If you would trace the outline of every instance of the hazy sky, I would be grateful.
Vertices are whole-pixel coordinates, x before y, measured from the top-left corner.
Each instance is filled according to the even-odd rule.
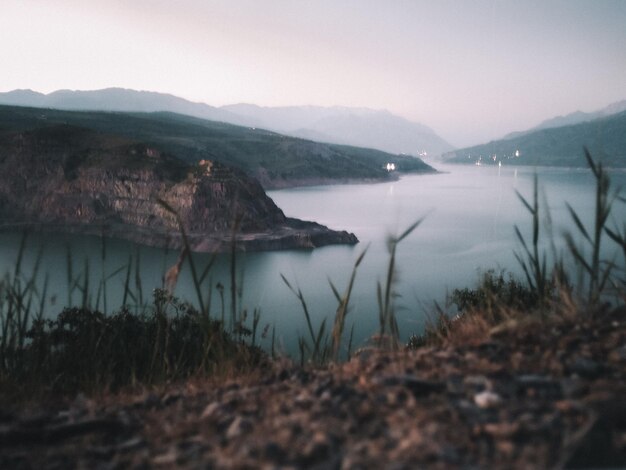
[[[0,0],[0,92],[24,87],[47,93],[59,89],[96,89],[114,86],[170,93],[214,105],[247,102],[270,106],[303,104],[360,106],[386,109],[427,125],[457,146],[478,143],[536,125],[540,120],[577,110],[592,111],[626,97],[626,0],[449,1],[436,0]]]

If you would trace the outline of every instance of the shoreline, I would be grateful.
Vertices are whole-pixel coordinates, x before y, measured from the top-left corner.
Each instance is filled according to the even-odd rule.
[[[397,176],[387,179],[361,178],[310,178],[299,180],[296,182],[285,182],[276,186],[267,186],[263,185],[264,191],[278,191],[288,189],[293,189],[320,186],[350,185],[369,184],[381,184],[398,181],[405,176],[433,175],[440,174],[446,174],[447,172],[434,169],[434,171],[421,171],[396,173]]]
[[[331,229],[321,224],[288,217],[285,224],[280,225],[271,230],[260,232],[238,233],[235,242],[236,251],[244,252],[283,251],[312,249],[329,245],[354,245],[360,242],[354,233]],[[131,242],[139,245],[176,251],[184,248],[181,233],[176,231],[162,232],[149,228],[124,225],[103,227],[102,225],[76,225],[58,224],[60,225],[23,222],[18,222],[0,226],[0,233],[49,233],[97,237]],[[203,253],[226,253],[232,251],[232,231],[208,234],[190,232],[186,234],[192,252]]]

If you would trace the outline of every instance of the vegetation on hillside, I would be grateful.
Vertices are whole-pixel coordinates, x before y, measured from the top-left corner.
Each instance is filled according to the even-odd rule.
[[[238,126],[170,113],[121,113],[65,111],[46,109],[0,106],[0,134],[12,134],[43,127],[66,125],[89,129],[113,138],[117,137],[154,147],[163,153],[174,155],[185,162],[194,164],[203,159],[216,161],[229,166],[234,166],[257,178],[265,188],[296,186],[303,184],[341,182],[351,180],[387,180],[395,176],[384,168],[387,163],[392,162],[399,173],[420,172],[435,172],[420,159],[408,156],[390,154],[376,150],[321,143],[285,136],[264,130]]]
[[[572,125],[555,128],[542,129],[472,147],[455,150],[442,156],[443,161],[451,163],[491,165],[530,165],[584,167],[586,162],[579,152],[582,147],[587,146],[597,160],[602,162],[606,167],[621,168],[626,167],[626,111],[618,114]]]

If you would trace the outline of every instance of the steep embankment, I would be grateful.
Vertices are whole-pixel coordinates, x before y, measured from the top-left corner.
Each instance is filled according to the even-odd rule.
[[[27,225],[43,229],[89,234],[103,234],[151,245],[182,247],[179,222],[158,200],[164,201],[176,211],[187,234],[191,248],[197,251],[223,251],[231,245],[233,223],[238,219],[237,245],[239,249],[252,250],[307,248],[336,243],[357,243],[356,237],[346,232],[336,232],[318,224],[287,218],[265,193],[259,183],[239,171],[208,160],[202,165],[189,165],[164,152],[158,147],[67,125],[55,125],[21,132],[0,132],[0,221],[5,228]]]
[[[0,106],[0,129],[21,131],[44,125],[63,124],[74,125],[149,143],[191,164],[195,164],[202,159],[208,159],[241,169],[249,175],[257,178],[266,189],[311,184],[328,184],[352,181],[386,181],[396,179],[403,173],[431,173],[436,171],[416,157],[393,155],[377,150],[321,143],[285,136],[264,130],[237,126],[170,113],[120,113],[64,111],[47,109]],[[397,171],[389,172],[384,167],[390,162],[395,164]]]
[[[615,115],[573,125],[538,130],[510,138],[491,142],[486,144],[458,150],[442,155],[443,160],[452,163],[460,163],[501,164],[586,167],[582,149],[584,145],[606,165],[618,168],[626,167],[626,111]]]

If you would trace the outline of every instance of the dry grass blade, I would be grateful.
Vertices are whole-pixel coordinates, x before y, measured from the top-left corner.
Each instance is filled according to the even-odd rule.
[[[422,217],[422,218],[418,220],[415,222],[404,231],[400,236],[395,239],[396,244],[400,242],[408,236],[422,223],[425,218],[426,217]]]
[[[297,289],[292,286],[288,281],[285,276],[281,273],[280,275],[283,281],[292,292],[298,299],[302,307],[305,317],[308,329],[312,343],[315,344],[316,342],[316,336],[313,328],[309,311],[301,289],[298,287]]]
[[[357,270],[363,259],[369,247],[368,245],[357,258],[354,264],[347,289],[344,295],[342,297],[338,292],[338,291],[330,280],[329,281],[332,290],[339,304],[336,311],[333,328],[331,335],[332,341],[332,356],[335,361],[338,360],[341,342],[345,325],[345,320],[349,310],[349,304],[354,285]]]
[[[394,289],[396,281],[396,253],[398,244],[413,232],[423,221],[425,216],[410,225],[399,237],[389,236],[387,242],[389,254],[389,259],[385,284],[377,283],[377,299],[379,310],[379,324],[378,343],[381,348],[385,340],[387,332],[390,334],[391,347],[396,350],[399,346],[399,333],[397,323],[395,316],[395,308],[394,304],[397,294]]]
[[[173,294],[180,274],[181,268],[187,254],[187,250],[183,249],[180,254],[177,260],[168,270],[164,276],[164,286],[167,291],[171,294]]]
[[[547,262],[545,253],[540,256],[539,247],[540,225],[538,187],[538,178],[536,173],[533,179],[533,198],[532,203],[525,199],[517,190],[516,193],[519,199],[530,213],[532,218],[532,247],[527,243],[517,225],[514,226],[514,232],[524,251],[525,259],[517,253],[514,253],[515,258],[521,266],[528,281],[529,285],[539,300],[540,304],[540,309],[544,307],[550,288],[550,283],[547,271]]]
[[[613,261],[603,263],[601,259],[601,248],[603,235],[606,234],[615,241],[615,237],[611,237],[611,231],[607,229],[606,225],[612,210],[614,202],[619,199],[619,189],[611,192],[610,179],[601,162],[595,163],[587,148],[584,148],[584,155],[594,176],[596,185],[595,206],[593,229],[593,236],[586,228],[575,210],[568,203],[567,207],[578,231],[590,245],[591,253],[587,258],[583,249],[577,246],[571,233],[564,233],[569,251],[575,261],[579,265],[586,275],[588,280],[587,304],[592,305],[597,303],[611,277],[612,270],[617,266]]]
[[[593,244],[593,242],[578,215],[569,203],[565,203],[568,210],[578,229],[584,237],[589,243]]]
[[[196,295],[200,309],[203,315],[208,316],[208,310],[205,306],[204,298],[202,294],[201,283],[197,271],[193,257],[191,254],[188,258]],[[187,253],[191,253],[191,249],[183,223],[177,211],[170,206],[167,202],[160,198],[156,198],[156,202],[163,207],[163,208],[174,216],[178,224],[183,243],[183,248]]]

